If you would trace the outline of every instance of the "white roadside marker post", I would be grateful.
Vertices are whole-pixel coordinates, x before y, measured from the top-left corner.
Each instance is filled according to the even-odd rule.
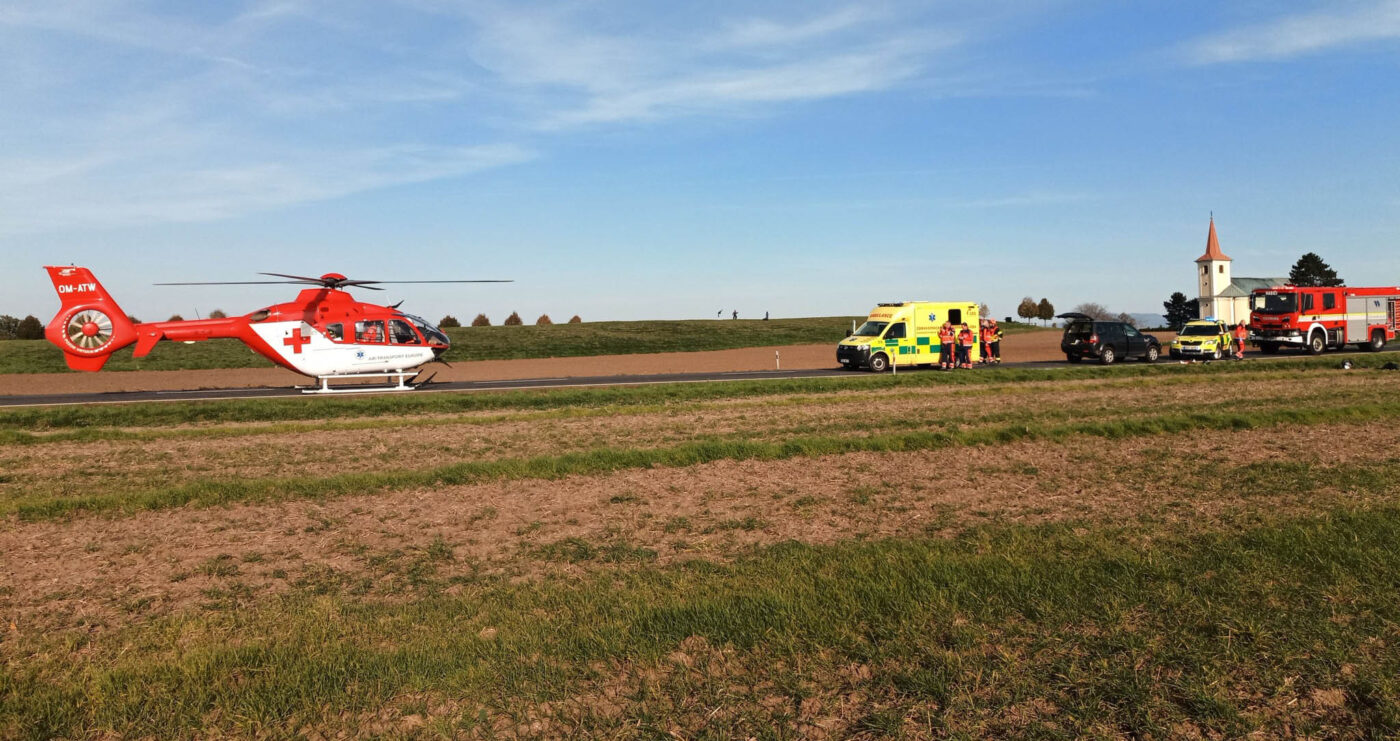
[[[780,357],[780,351],[775,351],[775,370],[781,370]]]

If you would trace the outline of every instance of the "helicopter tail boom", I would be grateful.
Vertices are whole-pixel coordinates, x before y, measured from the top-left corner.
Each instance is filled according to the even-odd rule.
[[[45,328],[45,337],[62,350],[68,366],[74,370],[99,371],[113,352],[137,341],[135,325],[87,268],[72,266],[46,266],[48,273],[61,302],[60,310]]]

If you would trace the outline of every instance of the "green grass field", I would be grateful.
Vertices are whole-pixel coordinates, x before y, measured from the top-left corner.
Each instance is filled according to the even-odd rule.
[[[446,331],[454,344],[444,358],[451,363],[478,360],[584,356],[718,350],[750,347],[839,342],[850,328],[851,318],[822,317],[769,320],[716,320],[597,322],[570,324],[452,328]],[[273,367],[271,363],[234,340],[215,340],[189,344],[162,342],[144,359],[133,359],[129,348],[115,353],[103,370],[192,370],[196,369]],[[61,353],[47,341],[0,341],[0,373],[67,372]],[[1023,325],[1006,325],[1008,334],[1030,329]]]
[[[1396,738],[1400,728],[1400,414],[1400,373],[1379,369],[1392,354],[1353,356],[1357,368],[1341,372],[1330,358],[1251,363],[908,374],[818,380],[483,394],[81,407],[0,412],[0,550],[19,560],[0,587],[0,658],[0,738],[272,736],[746,738],[1234,738],[1239,737]]]

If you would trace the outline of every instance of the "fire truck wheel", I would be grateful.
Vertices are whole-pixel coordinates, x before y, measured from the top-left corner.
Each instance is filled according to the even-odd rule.
[[[1326,348],[1326,339],[1324,334],[1319,331],[1315,331],[1310,335],[1308,347],[1308,352],[1312,355],[1321,355]]]
[[[1143,361],[1149,363],[1155,363],[1159,358],[1160,350],[1155,346],[1149,346],[1146,353],[1143,358]]]
[[[1280,345],[1277,343],[1259,343],[1259,349],[1263,354],[1270,355],[1277,354],[1280,349]]]
[[[1378,330],[1373,332],[1371,337],[1370,342],[1366,343],[1365,348],[1371,352],[1377,352],[1383,349],[1386,343],[1385,337],[1383,332]]]
[[[1116,352],[1112,345],[1105,345],[1101,351],[1099,359],[1102,365],[1110,365],[1116,360]]]
[[[872,372],[878,373],[882,373],[888,370],[889,364],[887,356],[882,353],[876,353],[871,356],[869,360],[869,367]]]

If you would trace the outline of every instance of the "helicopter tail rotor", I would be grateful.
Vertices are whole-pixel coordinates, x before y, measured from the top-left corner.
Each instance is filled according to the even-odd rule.
[[[47,270],[61,302],[60,310],[44,329],[46,338],[61,349],[69,367],[75,370],[99,371],[113,352],[137,341],[135,325],[87,268],[72,266],[47,266]]]

